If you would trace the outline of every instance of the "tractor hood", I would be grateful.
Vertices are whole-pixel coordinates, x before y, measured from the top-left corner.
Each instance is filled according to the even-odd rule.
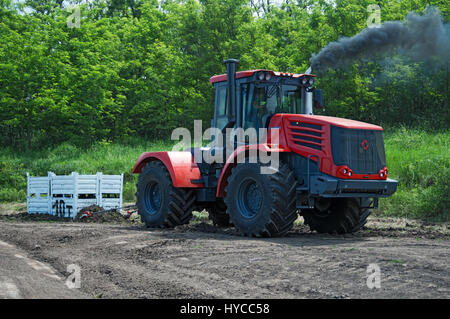
[[[386,179],[384,146],[382,134],[382,127],[358,121],[326,116],[295,114],[275,114],[270,121],[269,129],[281,128],[279,139],[280,146],[298,154],[305,158],[309,158],[315,162],[319,161],[320,171],[326,174],[337,177],[345,178],[339,174],[339,170],[348,166],[353,172],[351,178],[358,179]]]
[[[309,123],[307,122],[328,124],[340,127],[351,129],[379,130],[383,130],[382,127],[375,125],[363,122],[352,120],[335,117],[327,116],[312,115],[294,114],[282,114],[285,119],[289,118],[290,121],[294,120],[298,120],[300,122]]]

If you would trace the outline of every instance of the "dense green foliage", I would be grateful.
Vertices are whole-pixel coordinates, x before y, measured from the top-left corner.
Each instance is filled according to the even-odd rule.
[[[67,19],[73,13],[67,11],[67,0],[0,0],[0,201],[24,201],[26,197],[26,172],[44,176],[49,170],[58,174],[103,172],[107,174],[125,173],[125,200],[134,201],[135,178],[130,172],[140,152],[152,150],[167,150],[171,147],[170,134],[175,127],[192,127],[194,118],[209,122],[213,109],[213,90],[208,80],[212,75],[224,72],[223,60],[233,57],[240,60],[240,69],[266,68],[281,71],[302,73],[308,68],[310,57],[328,43],[344,36],[353,36],[365,28],[368,15],[367,6],[375,2],[380,5],[382,21],[402,20],[409,11],[423,12],[428,4],[440,8],[443,19],[448,22],[450,7],[447,0],[358,1],[354,0],[280,0],[276,6],[272,0],[78,0],[70,2],[81,6],[81,28],[68,28]],[[390,56],[356,62],[345,69],[329,70],[320,74],[317,84],[324,92],[326,109],[315,112],[361,120],[389,127],[386,139],[388,163],[392,177],[400,180],[399,190],[390,200],[381,200],[380,209],[384,214],[414,217],[423,216],[448,220],[450,164],[448,125],[450,121],[449,94],[449,59],[416,61],[406,57],[399,52],[392,52]]]
[[[232,56],[241,60],[240,69],[265,68],[293,72],[302,72],[307,69],[311,55],[330,42],[342,36],[352,36],[365,28],[368,15],[367,6],[374,1],[340,0],[284,0],[277,6],[266,0],[111,0],[71,1],[81,5],[81,28],[68,28],[67,21],[70,15],[63,0],[28,0],[24,1],[0,0],[0,145],[28,149],[68,142],[78,146],[87,147],[97,141],[118,141],[130,136],[149,138],[167,138],[174,127],[192,127],[194,118],[209,121],[212,114],[212,88],[208,81],[209,77],[224,71],[223,60]],[[349,69],[329,71],[321,75],[318,86],[324,89],[326,109],[323,113],[363,120],[380,124],[420,126],[436,130],[448,128],[449,116],[448,61],[413,62],[398,54],[373,61],[357,61]],[[411,9],[421,13],[429,3],[440,8],[444,20],[448,22],[449,12],[448,0],[379,1],[382,21],[403,19]]]
[[[387,161],[391,177],[399,180],[399,188],[392,198],[380,200],[380,212],[386,215],[394,216],[431,218],[435,220],[448,221],[450,216],[450,186],[448,182],[450,178],[450,133],[440,133],[436,134],[413,130],[407,130],[403,128],[386,132]],[[90,174],[101,171],[107,174],[115,174],[124,173],[124,201],[134,202],[137,178],[131,171],[137,157],[144,151],[159,151],[171,149],[173,143],[167,142],[143,142],[139,140],[130,140],[123,144],[110,144],[103,142],[97,143],[86,150],[66,144],[36,152],[16,152],[11,149],[4,149],[0,154],[0,202],[18,201],[22,202],[26,200],[26,171],[35,176],[45,176],[49,170],[62,175],[70,174],[73,170],[80,173]]]

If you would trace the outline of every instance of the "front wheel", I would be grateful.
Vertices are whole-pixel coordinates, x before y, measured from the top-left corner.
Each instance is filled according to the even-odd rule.
[[[296,200],[296,189],[297,183],[293,173],[285,163],[281,163],[278,170],[273,169],[266,166],[266,172],[270,174],[262,174],[261,168],[264,166],[260,163],[242,163],[233,168],[226,189],[226,194],[225,201],[231,221],[240,233],[246,236],[266,237],[283,236],[292,228],[293,224],[297,217]]]

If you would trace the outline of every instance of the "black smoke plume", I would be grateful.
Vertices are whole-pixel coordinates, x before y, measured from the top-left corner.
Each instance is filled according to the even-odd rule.
[[[392,21],[383,23],[380,27],[366,28],[358,34],[350,38],[346,37],[342,38],[335,42],[330,43],[316,54],[311,57],[311,65],[314,72],[322,71],[329,68],[341,68],[349,65],[357,60],[371,58],[389,53],[396,49],[400,49],[408,55],[419,60],[423,60],[432,57],[444,58],[447,62],[450,58],[450,29],[448,24],[444,24],[439,9],[432,7],[428,7],[423,15],[419,15],[413,12],[409,13],[406,17],[405,21]]]

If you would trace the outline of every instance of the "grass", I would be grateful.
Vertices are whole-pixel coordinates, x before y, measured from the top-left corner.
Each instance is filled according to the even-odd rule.
[[[390,177],[399,181],[398,191],[390,198],[380,200],[380,206],[378,212],[384,215],[398,217],[430,219],[436,221],[448,221],[450,216],[450,132],[434,133],[429,133],[422,131],[402,128],[385,132],[386,154]]]
[[[390,198],[382,199],[376,214],[386,216],[429,219],[435,221],[448,221],[450,212],[450,149],[449,145],[450,137],[450,132],[436,133],[428,133],[423,131],[401,128],[385,131],[385,138],[387,161],[390,173],[389,177],[400,180],[397,192]],[[140,153],[147,151],[159,151],[170,150],[173,144],[171,140],[163,141],[146,141],[133,139],[125,143],[111,143],[99,142],[87,150],[80,149],[68,144],[63,144],[51,149],[29,152],[17,152],[12,148],[0,149],[0,202],[26,202],[26,171],[35,176],[44,176],[49,171],[63,175],[76,171],[81,174],[93,174],[100,171],[106,174],[117,174],[124,173],[124,202],[135,202],[134,194],[137,176],[130,173]]]
[[[20,202],[3,202],[5,203],[0,203],[0,215],[6,215],[12,213],[22,212],[26,211],[26,203]]]

